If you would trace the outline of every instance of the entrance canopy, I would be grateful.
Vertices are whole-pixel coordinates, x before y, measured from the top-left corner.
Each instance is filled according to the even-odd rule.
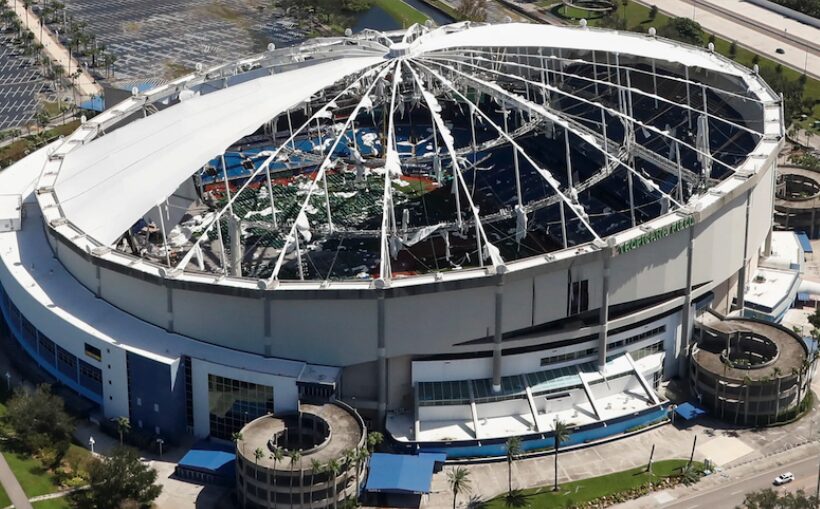
[[[422,453],[418,455],[409,455],[374,453],[371,458],[369,472],[364,491],[374,493],[425,494],[430,492],[431,481],[436,463],[443,463],[446,458],[445,454]]]
[[[702,408],[691,403],[683,403],[677,406],[674,412],[681,417],[686,420],[692,420],[706,414],[706,411]]]

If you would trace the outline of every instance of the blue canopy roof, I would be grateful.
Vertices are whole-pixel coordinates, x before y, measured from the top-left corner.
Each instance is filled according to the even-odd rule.
[[[707,412],[702,408],[691,403],[687,402],[681,404],[676,407],[675,412],[679,415],[686,420],[691,420],[703,415]]]
[[[235,459],[235,454],[232,448],[223,445],[205,441],[201,441],[194,445],[192,449],[187,452],[179,462],[178,466],[185,469],[194,470],[221,476],[233,476]]]
[[[431,481],[436,462],[445,462],[446,454],[423,453],[416,455],[409,455],[376,453],[371,456],[368,478],[364,489],[369,492],[385,492],[415,494],[425,494],[430,492]]]
[[[79,105],[79,108],[83,110],[88,110],[97,112],[101,112],[105,110],[105,105],[103,97],[99,96],[95,96],[89,100],[84,102]]]
[[[805,232],[796,232],[797,237],[799,242],[805,253],[813,253],[813,249],[810,242],[809,238]]]

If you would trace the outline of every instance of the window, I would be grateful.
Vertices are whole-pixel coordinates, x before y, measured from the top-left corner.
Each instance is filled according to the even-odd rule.
[[[137,397],[136,400],[136,405],[138,406],[142,406],[142,401],[140,397]]]
[[[636,362],[638,360],[653,354],[663,352],[663,342],[661,341],[642,348],[629,353]]]
[[[140,420],[138,420],[138,426],[141,430],[143,427],[143,422],[140,418]]]
[[[159,411],[159,406],[156,402],[153,406],[154,412],[158,413]]]
[[[38,340],[39,350],[39,354],[42,359],[46,361],[50,364],[55,365],[55,354],[56,350],[55,345],[51,340],[44,335],[40,334]]]
[[[78,359],[79,367],[79,381],[80,385],[92,391],[97,394],[102,394],[102,375],[100,369],[88,363],[81,359]]]
[[[588,349],[575,352],[571,352],[545,357],[540,360],[540,366],[547,366],[556,363],[574,360],[579,358],[588,357],[597,354],[597,348],[590,348]]]
[[[273,412],[274,408],[273,391],[272,387],[232,379],[209,374],[208,380],[209,388],[209,412],[210,432],[212,437],[229,440],[234,432],[238,431],[247,423],[256,418]]]
[[[73,354],[56,345],[57,363],[58,370],[64,375],[74,381],[77,381],[77,359]]]
[[[85,342],[84,347],[84,351],[85,355],[97,361],[101,361],[101,350]]]
[[[589,295],[588,280],[584,280],[580,281],[572,281],[568,286],[568,317],[589,310]]]
[[[640,333],[621,340],[610,343],[608,348],[611,350],[630,345],[661,334],[665,333],[666,328],[665,324],[660,326]]]
[[[159,426],[155,426],[154,430],[156,435],[160,435],[161,429]]]

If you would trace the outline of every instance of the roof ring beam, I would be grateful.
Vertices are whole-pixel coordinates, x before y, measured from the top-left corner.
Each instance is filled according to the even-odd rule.
[[[468,53],[472,60],[475,54],[491,55],[488,59],[495,65],[499,64],[498,60],[492,60],[492,52],[473,48],[459,48],[457,53],[453,53],[453,50],[437,50],[426,54],[427,56],[432,57],[439,54],[452,56],[465,57]],[[552,55],[542,55],[543,59],[564,62],[568,64],[575,64],[582,63],[597,67],[610,68],[616,68],[614,64],[597,60],[591,61],[580,58],[569,58]],[[767,101],[751,96],[747,96],[718,87],[710,86],[710,88],[713,92],[726,95],[740,99],[760,103],[764,103]],[[667,75],[662,75],[661,78],[682,83],[687,83],[691,85],[700,85],[700,83],[684,78]],[[633,72],[651,76],[653,73],[634,67],[629,68]],[[550,72],[557,74],[562,74],[567,77],[571,75],[550,68]],[[508,60],[504,63],[512,64],[514,63]],[[591,81],[590,77],[585,79]],[[614,51],[605,53],[614,53]]]
[[[593,236],[597,240],[601,241],[601,238],[588,222],[587,215],[582,206],[574,202],[565,194],[560,189],[560,182],[554,178],[550,172],[540,167],[534,159],[510,136],[475,104],[471,101],[463,94],[448,80],[429,67],[416,60],[413,60],[417,65],[442,83],[456,95],[478,113],[526,159],[544,179],[561,199],[564,204],[568,206],[585,227]],[[554,121],[560,126],[566,128],[568,123],[545,112],[547,117],[553,117]]]
[[[291,127],[290,132],[290,137],[281,144],[276,150],[269,154],[265,160],[249,177],[240,189],[233,195],[231,199],[215,216],[211,222],[202,232],[202,234],[182,258],[175,268],[184,270],[196,251],[201,247],[202,241],[206,238],[208,234],[226,212],[233,207],[233,203],[259,174],[266,170],[288,144],[293,144],[294,140],[303,130],[307,129],[313,118],[312,116],[294,132]],[[341,92],[332,100],[337,100],[354,91],[358,88],[358,83],[367,77],[371,76],[373,71],[383,70],[387,63],[380,63],[380,64],[365,70]]]

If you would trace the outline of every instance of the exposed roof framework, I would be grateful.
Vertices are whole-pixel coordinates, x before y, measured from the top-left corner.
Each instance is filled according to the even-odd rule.
[[[355,55],[289,70],[193,98],[105,136],[65,162],[56,190],[71,219],[93,236],[178,271],[198,271],[257,279],[261,288],[275,287],[280,280],[371,280],[382,286],[402,276],[477,268],[503,272],[510,261],[590,243],[601,248],[607,237],[672,211],[688,214],[687,201],[733,173],[763,136],[762,100],[746,87],[741,72],[704,51],[672,47],[668,42],[619,34],[525,26],[477,27],[461,24],[437,29],[415,26],[398,36],[369,31],[355,48]],[[97,206],[89,197],[101,189],[93,181],[100,164],[116,164],[116,157],[125,157],[115,175],[142,165],[173,168],[163,176],[159,200],[148,190],[153,172],[136,172],[147,194],[136,208],[155,206],[157,226],[138,224],[115,242],[135,208],[130,208],[114,221],[86,220]],[[279,102],[260,103],[251,120],[233,131],[220,129],[217,143],[205,147],[190,138],[191,121],[170,139],[147,152],[125,145],[130,134],[179,130],[174,111],[182,106],[190,112],[199,132],[213,131],[198,114],[205,103],[222,109],[226,122],[232,106],[254,111],[256,96],[291,87]],[[167,199],[192,162],[199,166],[185,199]],[[539,42],[546,28],[572,36],[548,47]],[[317,46],[328,52],[337,42],[330,38]],[[610,39],[621,41],[618,52],[608,51]],[[725,74],[725,79],[703,80],[705,75]],[[319,84],[298,91],[305,79]],[[303,58],[304,50],[293,50],[292,59]]]

